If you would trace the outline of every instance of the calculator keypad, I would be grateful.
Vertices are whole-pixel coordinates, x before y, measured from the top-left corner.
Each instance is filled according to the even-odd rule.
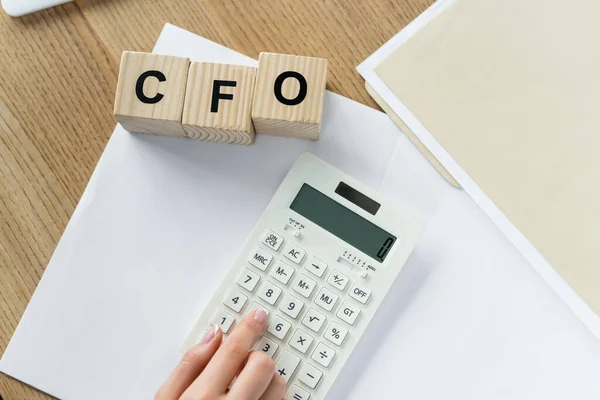
[[[361,311],[361,304],[366,304],[372,293],[361,281],[352,281],[350,277],[337,269],[328,270],[328,264],[307,253],[292,240],[288,241],[274,231],[267,230],[259,245],[248,254],[248,265],[242,268],[234,284],[223,301],[224,307],[215,311],[210,323],[219,326],[225,334],[230,332],[241,314],[246,315],[258,309],[264,309],[268,315],[268,325],[265,333],[253,349],[262,352],[276,360],[276,372],[287,382],[293,383],[288,394],[289,400],[309,400],[311,396],[310,390],[317,388],[324,374],[331,365],[336,355],[350,333],[348,329],[355,325]],[[304,355],[309,362],[302,362],[300,355]],[[292,330],[293,320],[298,321]],[[255,301],[248,301],[250,295]]]

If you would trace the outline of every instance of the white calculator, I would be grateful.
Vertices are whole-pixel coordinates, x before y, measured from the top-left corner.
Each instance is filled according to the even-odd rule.
[[[261,308],[268,312],[268,328],[254,349],[264,352],[275,360],[276,370],[287,383],[289,400],[319,400],[324,399],[414,248],[423,230],[423,221],[416,216],[379,197],[374,191],[309,153],[303,153],[290,170],[217,290],[185,341],[184,350],[198,343],[209,325],[218,325],[226,335],[249,312]]]

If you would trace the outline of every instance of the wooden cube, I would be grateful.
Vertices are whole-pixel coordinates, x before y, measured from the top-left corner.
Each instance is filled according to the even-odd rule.
[[[259,65],[252,112],[252,119],[257,133],[296,138],[315,140],[319,138],[327,75],[328,64],[327,59],[269,53],[261,53],[259,57]]]
[[[184,129],[190,138],[219,142],[223,142],[248,145],[254,143],[255,131],[252,123],[251,112],[256,76],[256,68],[237,65],[193,62],[189,72],[182,121]]]
[[[145,133],[174,136],[186,136],[181,123],[185,92],[190,60],[186,58],[134,52],[124,52],[122,56],[114,108],[114,115],[124,128],[130,132]]]

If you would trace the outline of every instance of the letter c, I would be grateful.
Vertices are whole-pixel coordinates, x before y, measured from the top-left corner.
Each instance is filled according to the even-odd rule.
[[[144,84],[147,78],[152,77],[157,78],[159,82],[166,82],[166,76],[162,72],[155,70],[149,70],[140,75],[136,83],[136,95],[140,101],[146,104],[155,104],[159,102],[163,99],[164,95],[158,92],[152,99],[146,96],[143,91]]]

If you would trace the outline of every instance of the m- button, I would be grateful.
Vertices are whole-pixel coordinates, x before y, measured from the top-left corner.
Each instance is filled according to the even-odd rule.
[[[283,253],[284,256],[293,262],[297,264],[301,264],[300,263],[304,257],[306,252],[302,249],[292,243],[288,243],[284,248]]]

